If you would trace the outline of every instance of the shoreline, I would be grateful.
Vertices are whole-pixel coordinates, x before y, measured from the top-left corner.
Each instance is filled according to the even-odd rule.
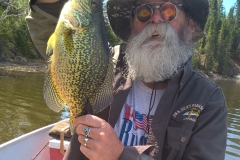
[[[14,62],[7,61],[3,62],[0,62],[0,69],[7,71],[11,71],[24,72],[43,73],[45,73],[46,72],[48,63],[46,62]]]
[[[11,71],[21,72],[38,73],[45,73],[47,69],[48,63],[44,61],[40,62],[19,62],[3,61],[5,62],[0,62],[0,70]],[[207,75],[202,72],[207,78],[212,79],[227,79],[240,80],[240,74],[233,77],[229,77],[224,75],[222,75],[211,73],[211,75]]]

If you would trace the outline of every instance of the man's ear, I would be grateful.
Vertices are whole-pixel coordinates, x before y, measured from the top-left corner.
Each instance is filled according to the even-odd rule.
[[[193,31],[194,31],[194,21],[191,19],[190,18],[188,25],[189,28]]]
[[[189,19],[188,26],[188,36],[187,36],[189,40],[193,37],[194,27],[194,21],[191,19]]]

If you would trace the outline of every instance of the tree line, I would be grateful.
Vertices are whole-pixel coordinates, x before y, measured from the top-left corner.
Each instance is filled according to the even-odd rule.
[[[206,37],[201,40],[197,43],[196,48],[195,54],[193,60],[193,67],[203,70],[207,73],[212,72],[230,76],[237,74],[237,69],[235,64],[240,64],[240,22],[240,0],[237,0],[234,6],[229,10],[228,14],[225,13],[225,9],[222,4],[223,0],[210,0],[210,11],[208,19],[206,26],[206,33],[207,31]]]
[[[31,40],[31,38],[29,34],[25,20],[25,16],[27,15],[28,11],[28,1],[24,0],[0,0],[0,61],[2,61],[12,59],[16,59],[20,57],[24,57],[28,59],[37,59],[41,57]]]
[[[208,20],[205,28],[206,32],[206,36],[202,39],[196,43],[195,49],[195,53],[193,57],[193,68],[203,70],[207,73],[211,72],[230,76],[236,75],[237,71],[235,64],[240,62],[240,0],[236,0],[235,5],[230,9],[228,13],[225,13],[225,9],[223,5],[223,0],[210,0],[210,11]],[[0,0],[0,61],[12,59],[16,59],[18,57],[24,57],[27,59],[40,59],[42,58],[35,47],[33,43],[29,34],[25,20],[25,18],[28,13],[29,8],[28,5],[28,1],[24,0]],[[108,39],[111,45],[115,45],[121,43],[121,40],[116,37],[111,28],[105,13],[105,23]]]

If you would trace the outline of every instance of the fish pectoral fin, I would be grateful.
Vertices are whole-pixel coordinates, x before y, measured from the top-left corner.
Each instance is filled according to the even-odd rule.
[[[48,107],[53,110],[53,111],[58,112],[64,108],[67,104],[62,100],[56,88],[56,87],[53,82],[50,70],[50,66],[49,66],[47,71],[46,72],[44,82],[43,92],[44,98]]]
[[[89,27],[88,24],[87,26],[83,26],[80,28],[77,29],[81,32],[82,32]]]
[[[66,50],[68,54],[69,55],[73,55],[74,50],[73,43],[73,38],[72,33],[74,33],[74,30],[69,29],[65,31],[63,35],[64,35],[64,41],[63,42]]]
[[[54,49],[56,39],[55,38],[55,34],[53,33],[50,37],[47,43],[46,55],[49,56],[51,56],[53,53],[53,47]]]
[[[75,31],[79,32],[83,32],[85,29],[89,28],[90,25],[86,25],[82,26],[74,27],[72,29],[73,33]]]

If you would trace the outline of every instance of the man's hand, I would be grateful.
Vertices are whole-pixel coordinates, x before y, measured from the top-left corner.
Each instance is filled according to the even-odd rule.
[[[78,139],[81,144],[80,149],[80,150],[85,156],[91,160],[117,160],[120,156],[124,148],[123,144],[121,143],[116,134],[114,130],[110,125],[110,124],[105,121],[102,119],[92,115],[85,115],[83,116],[77,117],[74,122],[74,126],[76,126],[76,131],[79,136]],[[84,146],[85,133],[85,128],[87,127],[91,127],[89,134],[89,138],[86,144],[86,146]]]

